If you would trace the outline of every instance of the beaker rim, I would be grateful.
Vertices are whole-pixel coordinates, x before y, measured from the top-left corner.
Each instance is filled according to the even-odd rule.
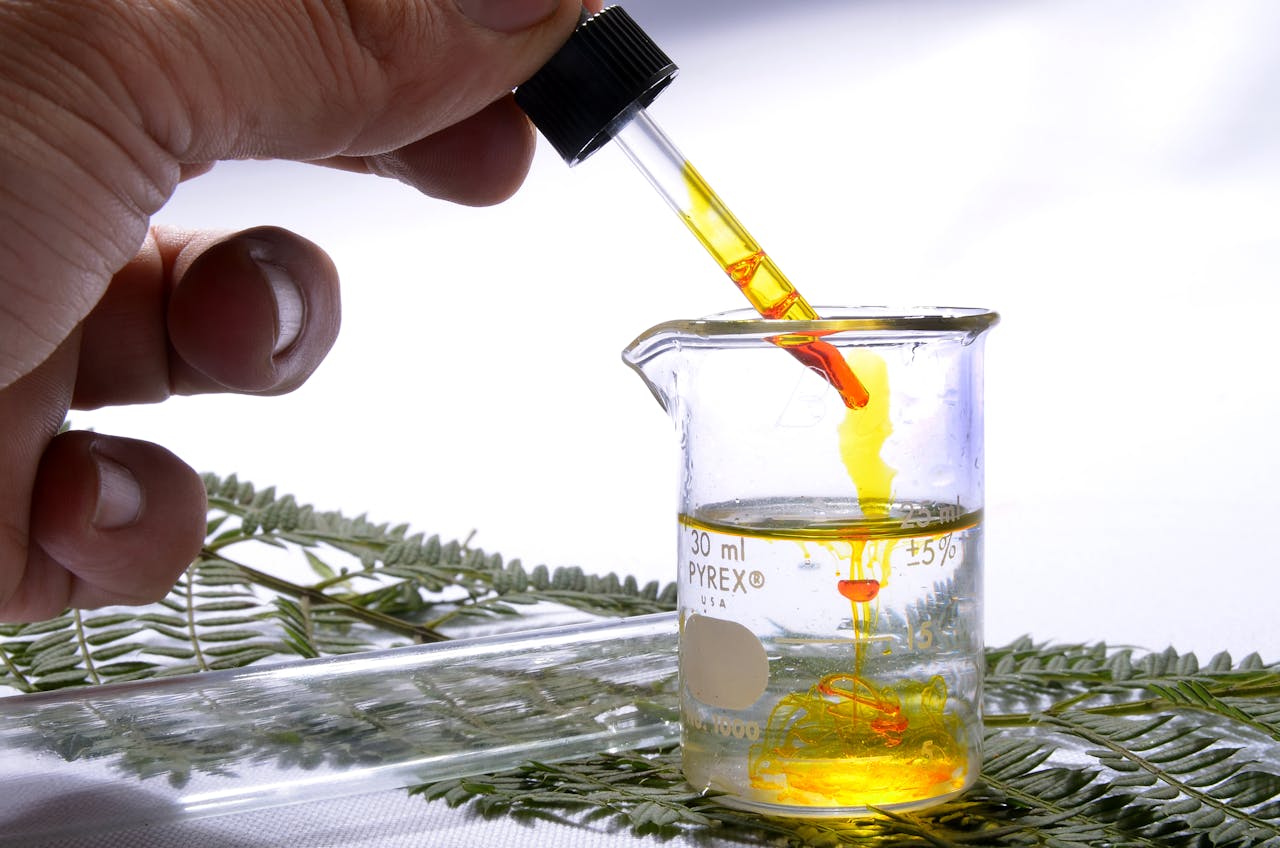
[[[676,335],[688,338],[756,337],[761,338],[792,334],[827,336],[832,334],[876,332],[888,334],[930,332],[977,336],[1000,321],[998,312],[981,307],[816,306],[815,310],[821,317],[815,320],[789,320],[767,319],[750,309],[737,309],[706,316],[702,318],[673,320],[656,325],[641,335],[633,344],[652,337]]]

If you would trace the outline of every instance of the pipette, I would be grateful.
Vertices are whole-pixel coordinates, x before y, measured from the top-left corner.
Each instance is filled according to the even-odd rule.
[[[614,5],[593,16],[584,14],[570,39],[537,74],[515,91],[516,100],[569,166],[579,163],[612,139],[666,201],[761,316],[771,319],[811,321],[821,318],[712,189],[646,112],[645,108],[674,77],[678,69],[622,8]],[[824,377],[837,391],[847,407],[857,409],[866,406],[869,395],[836,347],[812,333],[785,333],[771,340]]]

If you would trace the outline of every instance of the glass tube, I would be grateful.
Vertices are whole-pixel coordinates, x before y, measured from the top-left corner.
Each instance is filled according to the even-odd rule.
[[[613,140],[662,197],[763,318],[785,320],[818,320],[819,313],[809,304],[718,195],[642,108],[636,107],[624,113],[609,130]],[[805,365],[817,371],[837,390],[846,406],[857,410],[869,402],[868,391],[835,348],[815,336],[791,336],[774,341]]]
[[[0,833],[7,839],[48,837],[337,798],[512,768],[531,760],[553,762],[605,752],[669,744],[679,740],[676,707],[676,619],[668,613],[204,674],[0,698]],[[72,796],[76,815],[49,815],[48,809],[63,809]]]

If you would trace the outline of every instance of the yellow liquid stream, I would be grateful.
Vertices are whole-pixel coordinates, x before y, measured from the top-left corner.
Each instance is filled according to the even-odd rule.
[[[834,541],[809,540],[833,550],[848,550],[848,570],[833,588],[850,600],[855,641],[851,672],[827,674],[807,690],[786,694],[773,709],[761,741],[752,747],[749,770],[753,790],[774,795],[773,803],[812,807],[856,807],[901,805],[952,793],[963,787],[968,769],[966,748],[957,738],[958,722],[944,713],[949,691],[940,675],[924,681],[900,680],[887,685],[862,675],[869,637],[875,632],[876,596],[891,582],[890,556],[901,537],[867,535],[863,534]],[[856,488],[862,512],[871,522],[887,513],[895,471],[881,457],[882,446],[891,432],[887,367],[882,357],[866,348],[847,352],[849,363],[868,389],[869,401],[862,409],[848,409],[838,431],[840,456]]]

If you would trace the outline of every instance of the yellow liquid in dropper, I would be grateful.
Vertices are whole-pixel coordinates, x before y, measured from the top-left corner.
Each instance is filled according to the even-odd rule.
[[[868,642],[875,631],[876,597],[890,581],[890,557],[898,537],[868,534],[866,527],[851,527],[848,538],[815,542],[848,552],[848,577],[839,574],[834,589],[850,601],[855,639],[850,672],[828,673],[806,691],[793,691],[777,702],[760,742],[752,746],[748,770],[753,786],[775,804],[832,808],[905,804],[946,794],[962,787],[968,772],[967,749],[955,735],[955,720],[945,714],[948,687],[939,675],[925,681],[899,680],[887,685],[867,679],[862,673]],[[839,392],[848,410],[838,432],[840,458],[856,488],[864,516],[871,520],[887,517],[895,471],[880,457],[882,446],[891,432],[887,368],[882,357],[867,349],[851,350],[849,363],[838,349],[816,336],[788,335],[773,340],[823,375]],[[773,319],[814,320],[820,317],[688,162],[683,175],[692,203],[682,214],[686,224],[762,316]]]
[[[693,234],[730,277],[760,315],[766,318],[788,320],[815,320],[820,317],[789,281],[776,264],[764,251],[691,164],[685,162],[683,173],[685,185],[691,200],[689,207],[681,211],[681,216]],[[867,390],[835,348],[815,335],[790,335],[777,337],[772,341],[821,374],[839,393],[846,406],[853,409],[863,407],[868,401]]]

